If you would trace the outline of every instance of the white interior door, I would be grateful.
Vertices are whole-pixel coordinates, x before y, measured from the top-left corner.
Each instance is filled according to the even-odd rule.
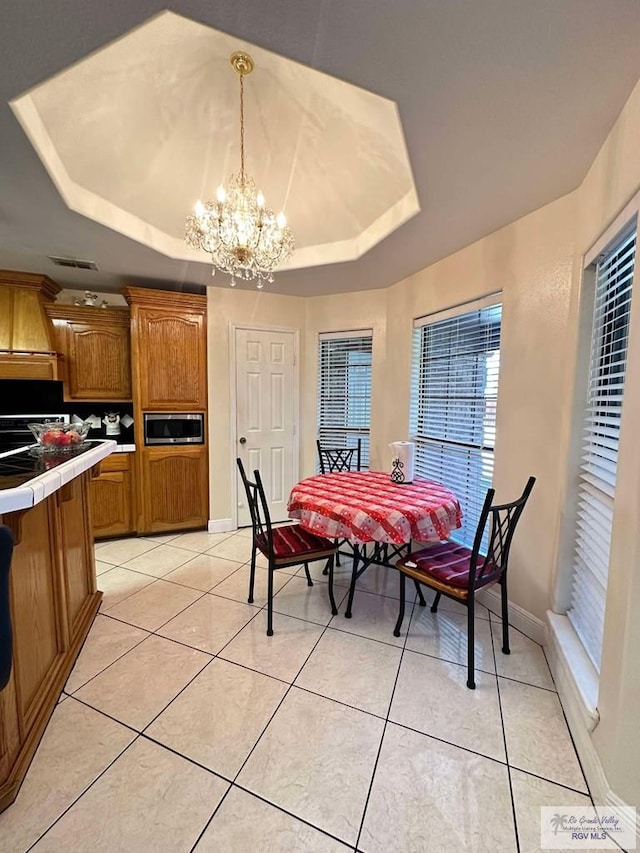
[[[290,491],[297,479],[296,425],[297,415],[297,371],[295,363],[295,332],[237,328],[235,338],[237,419],[236,426],[237,455],[241,458],[249,477],[258,468],[264,485],[272,522],[287,520],[287,502]],[[244,489],[238,475],[238,526],[249,526],[251,522]]]

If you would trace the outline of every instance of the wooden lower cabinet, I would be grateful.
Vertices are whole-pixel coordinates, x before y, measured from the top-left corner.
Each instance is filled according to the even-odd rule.
[[[92,480],[90,486],[91,507],[94,538],[100,538],[125,535],[135,532],[134,511],[133,473],[135,466],[134,453],[115,453],[102,460],[99,476]]]
[[[141,510],[138,527],[138,533],[147,533],[205,527],[208,519],[208,459],[206,446],[197,447],[145,448],[139,452],[141,456],[139,493],[141,498]]]
[[[31,509],[2,515],[2,522],[12,529],[15,541],[10,577],[11,610],[13,627],[13,666],[9,684],[0,694],[0,812],[13,801],[86,635],[98,610],[101,594],[96,588],[93,542],[89,525],[88,489],[89,473],[84,473]]]

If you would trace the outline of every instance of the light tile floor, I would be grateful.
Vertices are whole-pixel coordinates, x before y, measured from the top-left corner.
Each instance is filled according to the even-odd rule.
[[[459,605],[442,600],[438,615],[412,604],[404,621],[409,633],[396,640],[392,632],[397,612],[397,579],[393,571],[371,566],[359,585],[351,621],[343,618],[350,568],[346,563],[336,570],[335,596],[341,613],[332,619],[320,563],[313,568],[314,587],[308,588],[301,568],[277,574],[273,638],[266,638],[266,570],[258,568],[254,605],[246,603],[251,538],[243,531],[233,534],[192,533],[105,542],[95,546],[103,603],[15,803],[0,816],[0,853],[39,851],[166,853],[215,851],[219,853],[337,853],[348,850],[370,853],[538,851],[540,805],[563,808],[591,802],[542,648],[512,628],[512,655],[501,655],[500,620],[480,606],[476,626],[477,690],[465,688],[466,626]]]

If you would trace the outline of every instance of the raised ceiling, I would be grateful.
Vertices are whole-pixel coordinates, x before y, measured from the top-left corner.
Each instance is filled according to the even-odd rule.
[[[63,285],[109,292],[129,283],[192,290],[225,281],[210,278],[210,265],[189,259],[179,240],[185,216],[197,195],[208,196],[237,162],[237,84],[226,58],[231,50],[252,45],[258,69],[247,81],[247,168],[259,181],[271,207],[284,206],[302,249],[293,265],[324,262],[322,266],[280,271],[270,291],[303,295],[385,287],[577,187],[640,76],[640,4],[635,0],[535,0],[349,0],[296,0],[265,3],[261,0],[177,0],[164,15],[162,3],[140,0],[130,4],[69,0],[62,4],[22,0],[3,9],[3,72],[0,76],[0,186],[0,267],[46,273]],[[189,50],[161,38],[138,38],[171,19],[195,37]],[[26,95],[21,104],[47,131],[28,130],[47,163],[46,169],[8,104]],[[98,272],[55,268],[48,255],[96,261]],[[108,222],[101,204],[117,209],[128,237],[77,212]],[[59,176],[65,172],[82,191],[74,198]]]
[[[249,51],[257,66],[245,83],[245,112],[247,169],[276,211],[284,209],[295,230],[296,250],[288,269],[355,260],[420,210],[396,106],[389,100],[171,12],[165,12],[12,102],[11,106],[69,207],[174,259],[212,264],[208,255],[185,246],[185,217],[198,199],[215,199],[215,191],[239,166],[239,80],[229,61],[235,50]]]

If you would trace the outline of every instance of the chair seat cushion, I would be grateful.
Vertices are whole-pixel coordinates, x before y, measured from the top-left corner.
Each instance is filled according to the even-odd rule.
[[[469,589],[469,575],[472,553],[470,549],[451,541],[447,541],[411,554],[402,562],[412,562],[416,564],[417,571],[434,578],[442,583],[461,589]],[[498,568],[490,562],[486,565],[482,578],[476,577],[475,589],[496,580],[500,573]],[[483,568],[485,557],[479,554],[476,563],[476,572],[479,573]]]
[[[291,560],[298,558],[302,563],[305,559],[324,552],[334,552],[336,547],[333,541],[316,535],[308,531],[300,525],[290,525],[273,529],[273,543],[274,557],[276,561]],[[268,544],[265,536],[259,535],[256,539],[256,543],[263,554],[268,557]]]

